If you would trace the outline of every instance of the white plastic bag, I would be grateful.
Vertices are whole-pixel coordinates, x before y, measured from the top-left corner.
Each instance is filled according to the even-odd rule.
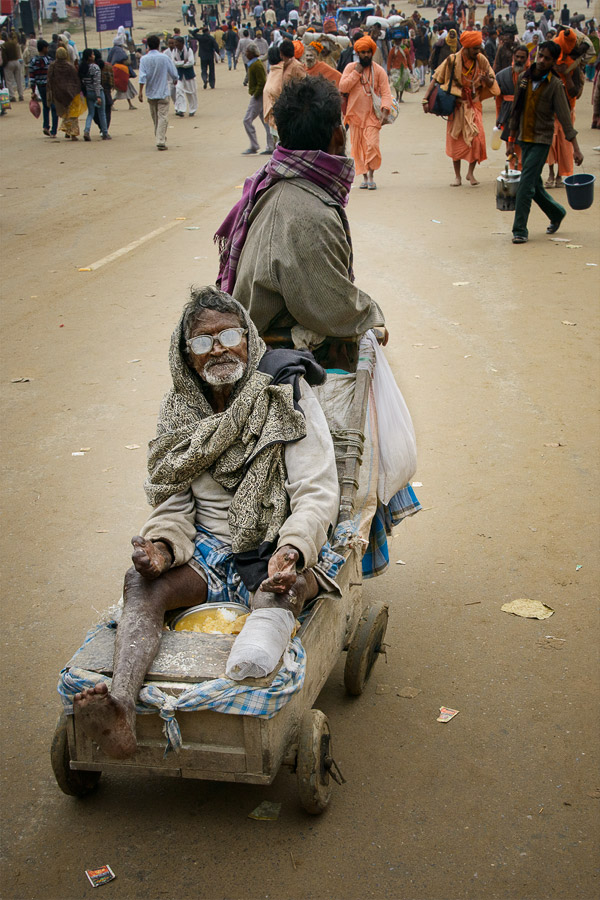
[[[264,608],[253,611],[248,617],[241,632],[237,637],[230,652],[226,668],[226,676],[234,680],[241,680],[247,677],[260,678],[270,674],[278,663],[290,639],[295,623],[294,615],[288,610],[279,608]]]
[[[387,505],[394,494],[406,486],[417,470],[417,454],[415,433],[409,411],[388,363],[383,350],[378,343],[372,331],[368,335],[375,348],[376,360],[373,381],[373,390],[377,413],[379,448],[378,499]]]

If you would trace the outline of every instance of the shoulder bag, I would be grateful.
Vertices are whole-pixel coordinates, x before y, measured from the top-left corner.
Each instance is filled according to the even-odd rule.
[[[456,55],[453,56],[448,91],[444,90],[439,83],[436,83],[428,98],[428,111],[436,116],[447,117],[451,115],[454,111],[457,99],[451,92],[451,88],[453,84]]]
[[[369,88],[371,93],[373,108],[373,110],[377,118],[380,122],[383,120],[384,116],[382,109],[382,103],[381,98],[375,91],[373,86],[369,80]],[[385,124],[391,124],[396,121],[399,113],[399,107],[397,101],[392,100],[392,105]]]

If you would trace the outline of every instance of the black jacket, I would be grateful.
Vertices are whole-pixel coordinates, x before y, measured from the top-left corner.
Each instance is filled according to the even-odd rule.
[[[224,44],[226,50],[234,53],[237,48],[239,42],[239,38],[236,32],[229,28],[225,35]]]
[[[354,51],[352,46],[348,46],[341,54],[337,66],[337,70],[342,73],[347,65],[353,61],[353,57]]]
[[[219,47],[214,37],[210,34],[202,33],[197,38],[199,58],[204,61],[210,61],[215,53],[219,53]]]

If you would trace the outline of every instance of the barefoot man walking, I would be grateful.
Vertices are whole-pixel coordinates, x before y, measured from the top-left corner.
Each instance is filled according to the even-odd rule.
[[[485,135],[482,117],[482,99],[501,94],[493,70],[482,50],[483,38],[480,31],[465,31],[460,38],[462,48],[458,53],[449,55],[436,70],[423,100],[424,113],[428,112],[428,98],[437,83],[456,97],[455,111],[447,120],[446,145],[446,154],[452,159],[455,177],[452,186],[461,186],[461,160],[468,161],[467,179],[473,187],[479,184],[474,173],[476,164],[487,159]]]

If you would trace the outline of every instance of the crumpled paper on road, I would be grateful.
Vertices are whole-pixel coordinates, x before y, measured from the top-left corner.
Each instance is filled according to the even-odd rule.
[[[544,619],[548,618],[554,614],[554,610],[549,607],[538,600],[534,600],[527,598],[519,598],[502,605],[501,610],[516,616],[539,619]]]

